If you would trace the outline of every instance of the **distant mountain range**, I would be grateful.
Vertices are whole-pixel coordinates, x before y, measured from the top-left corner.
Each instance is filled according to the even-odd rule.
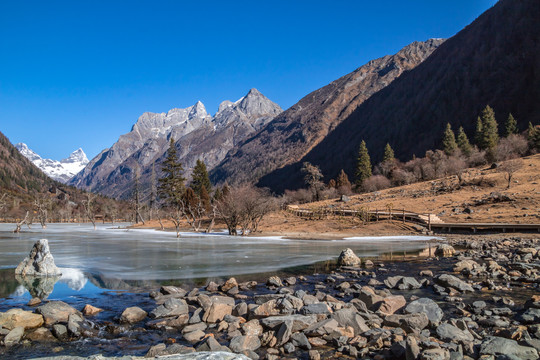
[[[158,178],[170,138],[174,138],[180,159],[188,176],[197,159],[205,161],[215,183],[238,183],[249,181],[279,192],[304,186],[300,168],[305,160],[321,167],[326,181],[335,177],[342,168],[353,178],[358,147],[362,139],[366,141],[373,163],[380,161],[385,144],[389,143],[400,160],[408,160],[414,155],[423,156],[426,150],[439,147],[445,125],[450,122],[455,130],[462,125],[472,140],[477,115],[488,104],[494,108],[501,127],[509,113],[513,113],[522,131],[530,120],[534,125],[540,122],[540,15],[540,3],[536,0],[500,0],[497,4],[449,40],[435,39],[410,44],[397,53],[374,60],[322,88],[310,93],[286,111],[254,89],[236,102],[224,101],[214,116],[209,115],[201,102],[184,109],[173,109],[165,113],[143,113],[130,132],[120,137],[117,142],[90,161],[86,167],[69,181],[71,185],[119,198],[128,198],[132,192],[136,171],[140,169],[142,186],[148,189],[153,170]]]
[[[19,152],[23,155],[47,175],[51,178],[65,184],[75,175],[85,167],[89,162],[84,151],[80,148],[72,153],[71,153],[69,157],[60,161],[49,159],[44,159],[32,150],[24,143],[19,143],[14,146],[19,150]]]
[[[210,169],[218,164],[234,146],[262,128],[283,110],[256,89],[251,89],[245,96],[234,102],[226,100],[220,104],[218,111],[214,116],[210,116],[201,102],[184,109],[173,108],[166,113],[145,113],[141,115],[129,133],[120,136],[119,140],[108,149],[104,150],[87,165],[85,169],[74,177],[69,183],[81,188],[120,198],[128,198],[132,192],[136,169],[139,168],[143,187],[150,182],[153,165],[158,164],[154,169],[158,177],[161,173],[160,164],[167,150],[170,138],[174,138],[179,157],[188,175],[198,159],[203,160]]]

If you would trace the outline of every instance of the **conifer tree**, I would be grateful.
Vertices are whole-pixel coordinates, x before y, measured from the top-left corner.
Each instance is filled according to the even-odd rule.
[[[339,174],[336,181],[336,188],[340,189],[338,188],[346,187],[350,189],[351,185],[348,177],[344,170],[342,169]]]
[[[475,134],[475,142],[479,149],[484,149],[484,146],[482,142],[483,140],[482,136],[483,132],[483,128],[482,121],[480,117],[478,117],[477,120]]]
[[[531,122],[529,122],[527,137],[529,145],[531,151],[540,151],[540,129],[533,126]]]
[[[178,160],[177,152],[173,138],[171,138],[166,158],[162,165],[162,171],[165,175],[163,178],[159,179],[159,186],[158,191],[168,204],[175,207],[179,206],[184,192],[184,185],[185,179],[183,176],[183,166]]]
[[[451,127],[450,123],[447,123],[445,131],[444,131],[442,143],[443,145],[443,150],[447,156],[453,155],[456,150],[458,146],[456,142],[455,135]]]
[[[389,143],[387,143],[384,149],[383,160],[382,162],[392,161],[396,159],[395,158],[394,152]]]
[[[513,134],[517,134],[518,133],[517,122],[511,113],[510,113],[507,120],[505,124],[505,136],[507,137]]]
[[[194,168],[192,174],[192,181],[191,186],[195,193],[200,197],[202,192],[202,188],[206,189],[207,194],[211,192],[212,188],[211,184],[205,163],[201,160],[197,160]]]
[[[472,147],[465,132],[464,131],[463,127],[460,127],[458,131],[457,141],[457,145],[458,147],[465,156],[470,156],[472,152]]]
[[[372,167],[370,158],[366,144],[364,140],[362,140],[359,149],[357,161],[356,174],[355,172],[356,180],[356,185],[361,186],[364,180],[368,179],[372,174]]]
[[[482,117],[481,115],[482,123],[482,142],[484,149],[488,150],[492,150],[497,146],[499,138],[498,133],[498,126],[493,109],[488,105],[482,112]]]

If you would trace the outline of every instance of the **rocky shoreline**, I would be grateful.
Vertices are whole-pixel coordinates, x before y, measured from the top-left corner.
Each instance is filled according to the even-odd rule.
[[[473,236],[452,239],[437,248],[433,258],[409,264],[362,261],[348,251],[340,258],[341,266],[330,273],[281,278],[273,275],[265,283],[249,282],[238,283],[233,277],[222,284],[210,283],[203,288],[184,289],[167,285],[149,294],[148,306],[127,303],[124,312],[110,316],[111,320],[100,320],[98,304],[88,304],[83,308],[77,309],[61,301],[38,302],[29,310],[18,308],[0,314],[0,357],[13,358],[30,346],[46,343],[51,349],[47,355],[64,354],[64,346],[75,343],[82,346],[98,339],[136,339],[141,342],[138,350],[123,358],[172,356],[171,358],[306,359],[356,358],[377,359],[538,359],[540,348],[540,238],[488,237]],[[55,359],[70,359],[72,352]]]

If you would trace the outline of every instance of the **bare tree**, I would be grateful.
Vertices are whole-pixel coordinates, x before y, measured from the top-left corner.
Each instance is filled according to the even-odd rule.
[[[205,216],[207,211],[207,207],[201,199],[200,197],[196,195],[192,188],[188,187],[186,190],[180,201],[181,209],[184,216],[189,225],[193,228],[194,231],[199,231],[201,227],[203,217]]]
[[[498,169],[498,171],[504,173],[504,176],[507,181],[507,188],[510,188],[511,184],[511,182],[515,174],[523,165],[523,161],[520,159],[515,159],[504,162]]]
[[[33,207],[34,205],[34,210],[37,214],[40,224],[44,230],[47,226],[48,216],[48,212],[51,205],[51,201],[47,194],[39,194],[34,198]]]
[[[95,195],[91,193],[87,193],[86,195],[86,199],[82,201],[83,209],[84,207],[85,214],[93,225],[94,230],[96,230],[95,212],[94,205]]]
[[[21,229],[21,227],[25,224],[30,228],[29,222],[28,217],[29,219],[29,211],[26,211],[25,217],[20,221],[21,222],[16,223],[16,229],[12,232],[16,233],[20,233]]]
[[[321,193],[324,188],[324,184],[322,180],[323,179],[323,175],[319,167],[312,164],[308,162],[304,162],[301,170],[304,174],[304,180],[313,194],[315,201],[319,201],[321,197]]]
[[[264,216],[275,208],[276,201],[265,191],[250,185],[240,185],[242,186],[232,188],[216,204],[216,210],[219,216],[223,219],[227,226],[230,235],[238,235],[237,227],[241,227],[242,236],[257,231],[260,222]]]
[[[139,166],[136,166],[135,171],[134,187],[133,191],[134,213],[135,222],[137,225],[140,221],[144,226],[145,222],[142,216],[141,211],[142,206],[141,203],[140,180],[140,170]]]

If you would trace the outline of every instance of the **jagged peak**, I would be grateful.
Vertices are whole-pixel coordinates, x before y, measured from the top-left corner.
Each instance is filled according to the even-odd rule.
[[[206,117],[208,114],[204,105],[201,101],[197,101],[195,105],[192,106],[189,115],[189,117]]]
[[[252,96],[258,96],[263,95],[262,93],[255,88],[251,88],[248,93],[247,96],[247,97]]]

